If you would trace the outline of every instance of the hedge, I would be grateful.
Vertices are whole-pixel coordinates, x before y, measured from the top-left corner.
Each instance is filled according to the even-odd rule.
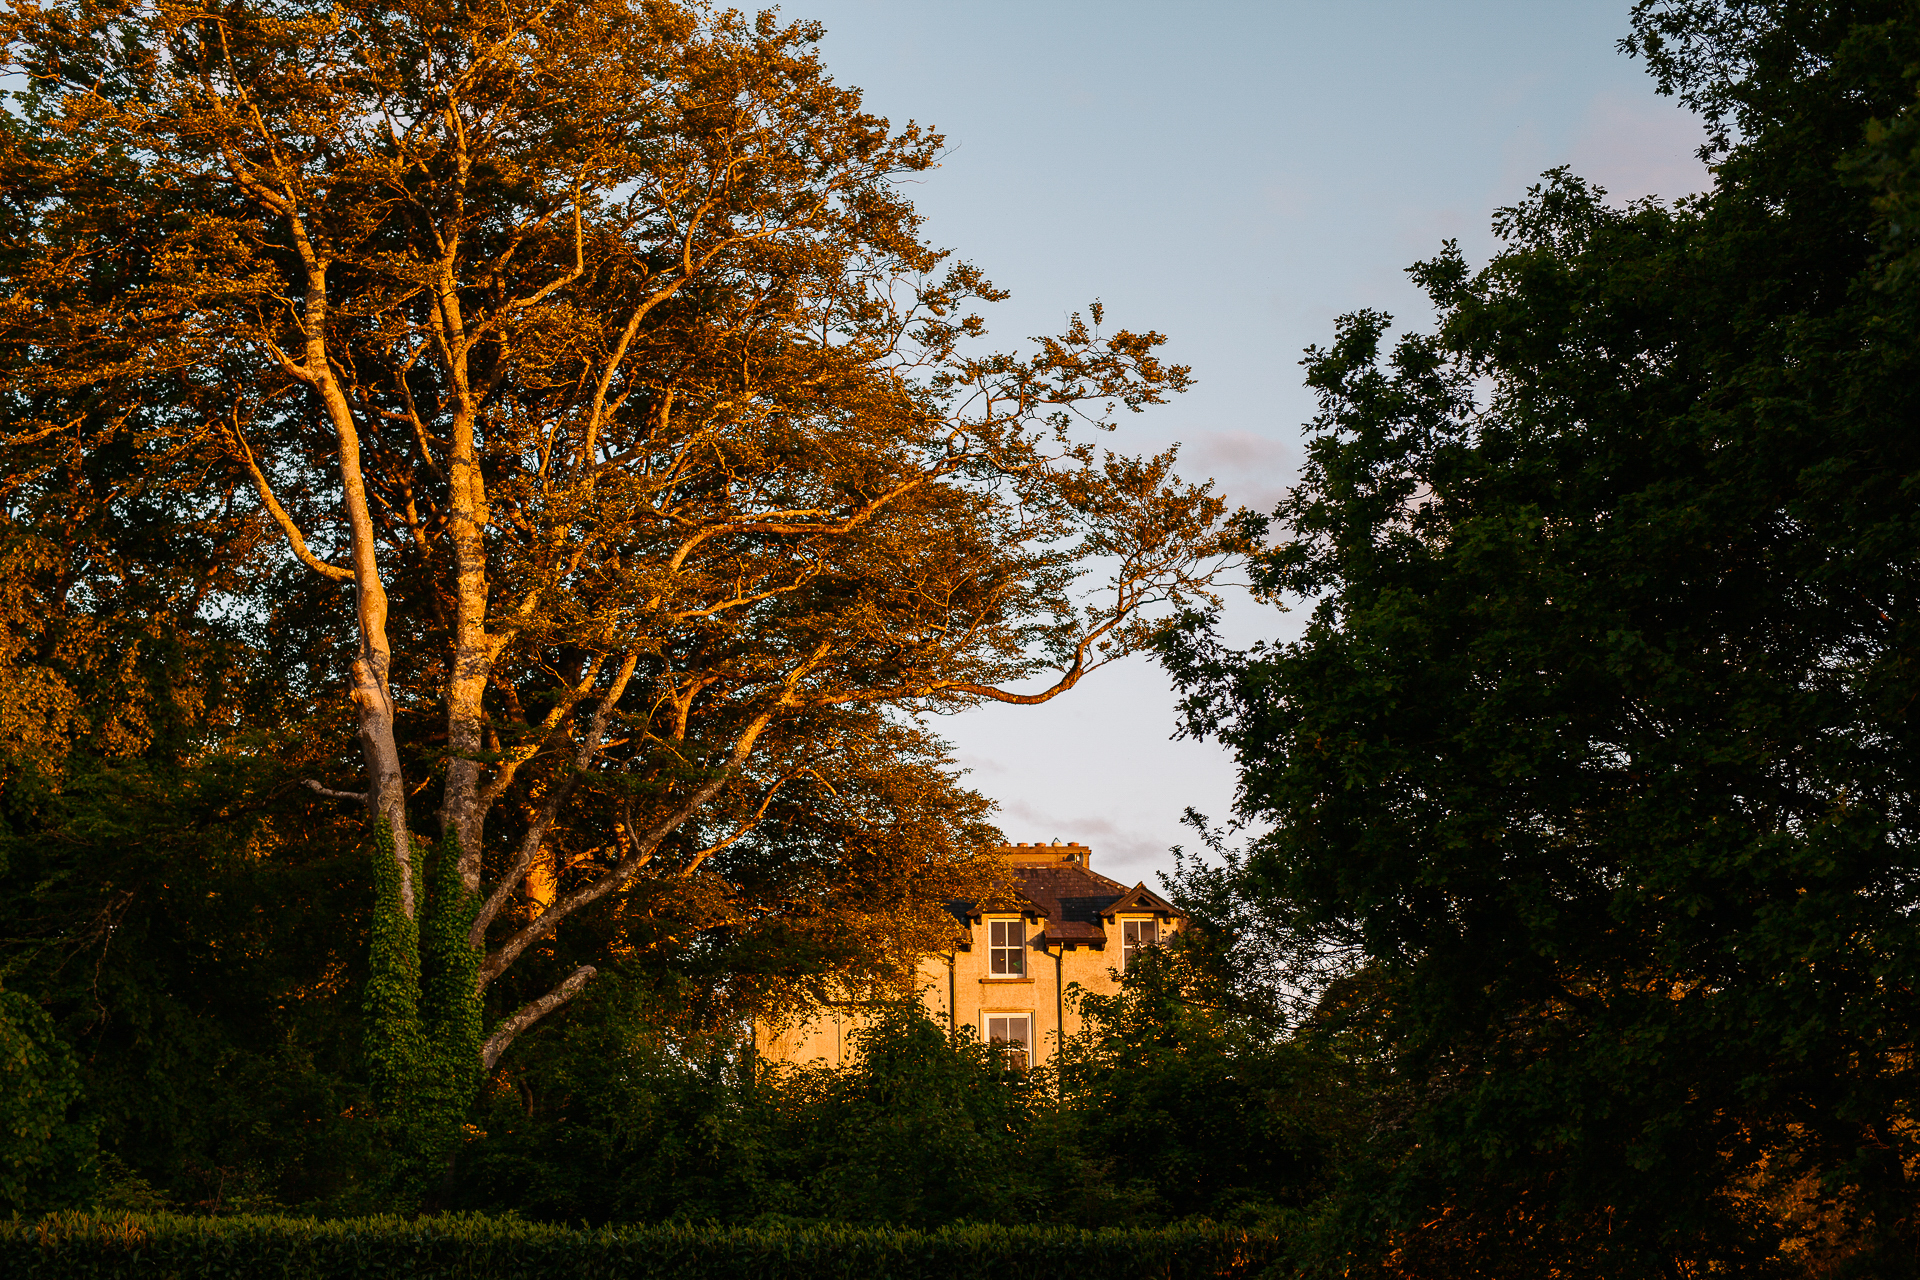
[[[0,1277],[74,1280],[145,1276],[173,1280],[356,1280],[400,1277],[448,1280],[557,1280],[562,1277],[697,1280],[944,1280],[1025,1273],[1046,1276],[1097,1276],[1104,1280],[1183,1280],[1190,1277],[1252,1277],[1282,1259],[1281,1238],[1214,1226],[1088,1231],[1035,1227],[968,1226],[922,1231],[830,1225],[773,1229],[678,1225],[583,1229],[474,1217],[331,1220],[260,1217],[204,1218],[167,1215],[106,1217],[64,1213],[35,1221],[0,1222]]]

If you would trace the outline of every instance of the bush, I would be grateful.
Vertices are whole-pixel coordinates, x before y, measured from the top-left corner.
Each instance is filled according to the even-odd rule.
[[[1131,1221],[1163,1221],[1193,1217],[1256,1224],[1285,1209],[1303,1207],[1324,1191],[1343,1127],[1352,1127],[1340,1097],[1344,1066],[1331,1047],[1321,1041],[1264,1035],[1254,1022],[1196,998],[1205,981],[1188,946],[1152,948],[1130,962],[1118,993],[1079,996],[1086,1028],[1069,1042],[1056,1121],[1068,1147],[1101,1164],[1105,1195],[1131,1205]]]
[[[85,1125],[68,1118],[81,1092],[71,1053],[54,1033],[48,1017],[29,999],[17,992],[0,989],[0,1211],[87,1202],[82,1198],[88,1188],[88,1170],[93,1154],[93,1135]]]
[[[112,1218],[63,1213],[34,1222],[0,1222],[0,1275],[100,1280],[110,1277],[163,1275],[176,1280],[237,1276],[307,1280],[393,1277],[492,1280],[615,1277],[794,1280],[942,1280],[965,1275],[1096,1274],[1107,1280],[1251,1276],[1282,1259],[1281,1239],[1205,1225],[1156,1231],[1110,1230],[1095,1232],[1027,1227],[965,1226],[927,1232],[830,1226],[780,1230],[677,1225],[580,1230],[501,1219],[446,1217],[411,1221],[389,1218],[326,1221],[267,1217],[201,1218],[165,1215]]]
[[[466,1144],[445,1208],[563,1222],[718,1221],[748,1224],[767,1218],[895,1225],[927,1229],[959,1222],[1057,1222],[1048,1202],[1063,1175],[1037,1157],[1030,1140],[1038,1099],[1033,1081],[1009,1077],[997,1056],[966,1034],[954,1040],[915,1004],[883,1011],[857,1035],[861,1052],[844,1068],[757,1064],[750,1058],[675,1053],[641,1033],[623,1040],[612,1020],[579,1029],[577,1044],[540,1064],[544,1094],[535,1110],[512,1091],[490,1099],[478,1126],[484,1136]]]

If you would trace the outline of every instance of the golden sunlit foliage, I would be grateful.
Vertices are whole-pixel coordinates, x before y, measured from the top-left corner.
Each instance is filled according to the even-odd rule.
[[[983,875],[984,803],[961,788],[917,718],[990,700],[1041,702],[1153,637],[1167,612],[1200,600],[1235,544],[1222,500],[1175,477],[1171,455],[1129,459],[1089,445],[1119,406],[1136,410],[1188,385],[1188,370],[1158,360],[1159,334],[1102,331],[1099,305],[1026,356],[986,351],[976,304],[1001,297],[979,271],[926,245],[896,180],[936,164],[939,137],[872,117],[821,69],[817,26],[654,1],[190,5],[77,1],[9,9],[7,44],[27,87],[3,145],[10,250],[0,324],[9,412],[3,490],[20,531],[64,511],[151,507],[175,533],[141,548],[133,571],[199,586],[166,596],[173,607],[249,619],[280,685],[318,710],[250,708],[253,715],[334,717],[348,694],[365,781],[353,784],[346,725],[335,722],[332,772],[307,783],[319,796],[360,802],[391,841],[391,913],[376,916],[376,962],[424,946],[428,1000],[476,1000],[524,959],[481,1050],[490,1065],[518,1032],[573,996],[607,959],[653,943],[662,911],[695,932],[776,918],[857,973],[889,974],[942,927],[939,903]],[[430,893],[424,828],[435,827],[458,876]],[[57,683],[20,682],[14,696],[69,714]],[[477,1026],[477,1013],[420,1014]],[[85,557],[71,535],[52,554]]]

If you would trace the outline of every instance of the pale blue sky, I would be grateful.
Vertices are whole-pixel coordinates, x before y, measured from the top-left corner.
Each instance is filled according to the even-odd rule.
[[[1418,326],[1427,314],[1401,270],[1456,236],[1473,262],[1490,252],[1489,218],[1547,168],[1566,163],[1620,197],[1679,195],[1705,186],[1697,125],[1613,47],[1626,28],[1627,0],[1340,0],[1199,3],[798,0],[781,12],[825,22],[824,60],[838,81],[865,89],[870,110],[939,127],[951,148],[942,166],[912,189],[932,240],[979,264],[1014,297],[987,317],[1002,341],[1050,331],[1094,297],[1106,302],[1110,324],[1162,329],[1172,357],[1193,366],[1200,386],[1176,402],[1128,420],[1116,445],[1134,452],[1183,441],[1184,474],[1216,476],[1231,498],[1268,509],[1290,480],[1313,401],[1299,383],[1301,348],[1327,340],[1337,314],[1372,306]],[[1040,708],[992,707],[941,722],[977,787],[1002,803],[1000,822],[1011,840],[1077,840],[1094,846],[1095,867],[1131,882],[1165,866],[1187,804],[1220,817],[1231,806],[1231,764],[1212,745],[1170,742],[1172,697],[1158,668],[1137,659]],[[1283,633],[1293,619],[1240,600],[1229,615],[1237,639]]]

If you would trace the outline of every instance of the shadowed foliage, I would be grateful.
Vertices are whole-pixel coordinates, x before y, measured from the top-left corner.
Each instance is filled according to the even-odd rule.
[[[1395,1264],[1412,1274],[1664,1276],[1720,1266],[1749,1274],[1908,1274],[1916,1242],[1916,924],[1920,559],[1920,327],[1908,275],[1920,24],[1910,3],[1809,4],[1644,0],[1628,43],[1666,89],[1716,120],[1713,191],[1676,202],[1620,205],[1560,170],[1495,221],[1506,247],[1477,273],[1452,248],[1412,270],[1441,312],[1438,330],[1388,344],[1386,316],[1358,313],[1305,362],[1321,405],[1302,482],[1276,512],[1282,537],[1256,573],[1266,593],[1315,601],[1302,639],[1233,655],[1196,627],[1168,651],[1195,732],[1217,733],[1239,753],[1244,815],[1271,824],[1239,872],[1244,891],[1299,929],[1363,952],[1371,967],[1341,995],[1350,1017],[1380,1034],[1394,1064],[1381,1169],[1351,1200],[1355,1236],[1398,1240]]]

